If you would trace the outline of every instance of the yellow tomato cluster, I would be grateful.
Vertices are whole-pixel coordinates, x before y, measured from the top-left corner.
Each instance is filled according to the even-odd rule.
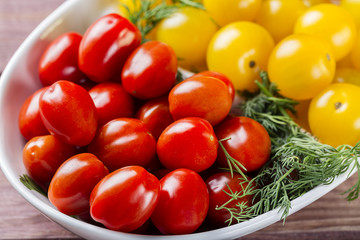
[[[358,33],[360,25],[360,0],[206,0],[202,0],[205,10],[188,7],[181,8],[169,18],[165,19],[158,25],[155,38],[172,46],[178,57],[180,66],[192,71],[201,71],[206,69],[220,72],[228,76],[234,84],[236,90],[252,92],[258,90],[254,80],[259,80],[259,72],[263,70],[268,72],[270,81],[275,82],[283,96],[299,101],[297,122],[307,130],[311,131],[321,141],[336,147],[341,144],[355,145],[360,139],[360,37]]]

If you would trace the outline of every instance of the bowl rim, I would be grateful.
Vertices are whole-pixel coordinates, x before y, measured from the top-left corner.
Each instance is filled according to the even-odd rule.
[[[63,227],[76,234],[82,236],[78,231],[73,230],[78,229],[84,231],[96,233],[96,234],[113,238],[130,239],[194,239],[207,237],[205,239],[226,239],[243,236],[264,228],[280,220],[281,220],[281,212],[279,208],[267,212],[247,221],[218,229],[195,233],[182,235],[143,235],[131,233],[125,233],[110,230],[87,223],[66,215],[58,211],[41,200],[38,194],[27,189],[19,180],[12,169],[10,162],[7,158],[4,147],[6,139],[3,133],[0,138],[0,167],[6,178],[17,192],[28,202],[46,216]],[[67,0],[56,9],[47,17],[33,30],[16,51],[9,61],[0,78],[0,113],[4,112],[3,107],[4,97],[7,87],[10,83],[11,77],[16,68],[17,63],[20,61],[23,52],[31,48],[44,32],[63,15],[77,4],[90,4],[96,2],[96,0],[91,1],[87,0]],[[344,173],[335,178],[333,182],[327,185],[321,185],[313,189],[292,201],[289,216],[318,199],[342,183],[356,172],[351,165],[348,170]],[[75,228],[70,230],[67,224],[71,225]],[[4,127],[0,120],[0,130]]]

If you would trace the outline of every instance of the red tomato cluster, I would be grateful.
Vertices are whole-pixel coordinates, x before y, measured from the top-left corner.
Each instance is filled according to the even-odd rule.
[[[53,41],[42,55],[39,66],[39,78],[44,87],[38,90],[25,101],[19,115],[19,127],[22,134],[28,141],[23,150],[23,162],[30,176],[47,191],[50,202],[60,211],[69,215],[83,215],[90,212],[92,219],[113,230],[131,232],[148,225],[149,220],[162,234],[183,234],[195,232],[204,222],[219,226],[225,226],[230,212],[215,209],[229,201],[228,188],[235,192],[242,192],[249,182],[235,172],[234,178],[227,172],[219,170],[217,166],[228,167],[228,160],[219,144],[221,138],[224,149],[242,166],[245,173],[255,172],[268,160],[270,152],[270,139],[265,129],[254,120],[244,117],[229,116],[235,92],[231,81],[220,73],[208,71],[197,74],[175,85],[178,59],[170,46],[157,41],[150,41],[142,44],[139,30],[126,19],[116,14],[109,14],[94,22],[83,36],[76,33],[65,33]],[[241,202],[250,206],[253,202],[252,195],[246,195],[232,202],[230,208],[236,207],[236,203]]]

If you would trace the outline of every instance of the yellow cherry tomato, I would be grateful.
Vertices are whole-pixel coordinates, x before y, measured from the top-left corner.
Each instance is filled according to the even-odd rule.
[[[360,25],[360,0],[341,0],[340,2],[340,6],[347,10],[353,17],[356,23],[359,29]]]
[[[360,86],[360,71],[357,70],[353,68],[341,67],[342,68],[337,68],[335,74],[333,82],[336,83],[348,83]]]
[[[244,90],[253,91],[257,89],[256,85],[254,81],[259,78],[259,70],[266,70],[268,58],[274,46],[274,42],[270,34],[261,26],[252,22],[242,21],[238,21],[230,24],[220,29],[212,38],[207,51],[207,62],[209,70],[221,72],[230,78],[233,83],[236,90]]]
[[[265,0],[261,6],[259,14],[256,20],[256,22],[266,28],[273,37],[276,42],[278,42],[285,37],[292,34],[295,23],[298,17],[304,12],[306,8],[302,0]]]
[[[178,64],[182,67],[192,71],[200,71],[206,69],[206,55],[207,47],[213,35],[214,35],[218,28],[207,13],[203,10],[189,7],[179,8],[179,10],[168,18],[160,22],[157,29],[157,40],[164,42],[171,46],[174,50],[178,58]]]
[[[213,18],[220,26],[224,26],[227,24],[237,21],[253,21],[258,15],[262,0],[203,0],[204,6],[209,13]]]
[[[333,49],[334,55],[337,61],[343,58],[348,54],[349,54],[354,44],[356,36],[356,26],[352,17],[345,9],[333,4],[320,4],[312,7],[305,11],[298,19],[295,24],[294,33],[304,33],[318,36],[329,42]]]
[[[309,109],[309,123],[313,134],[323,143],[336,147],[343,144],[355,145],[360,139],[360,87],[351,84],[343,83],[335,83],[330,85],[322,91],[315,97],[312,100]]]
[[[269,77],[271,81],[276,83],[282,95],[297,100],[305,100],[313,97],[324,88],[332,82],[335,70],[335,60],[330,46],[323,40],[314,36],[302,34],[293,34],[279,42],[272,52],[269,60],[268,71]]]
[[[137,11],[140,9],[141,5],[141,0],[118,0],[119,5],[118,3],[119,14],[124,17],[128,18],[129,16],[129,11],[132,12]],[[152,8],[157,6],[162,3],[163,3],[163,0],[155,0],[151,7],[153,7]],[[173,3],[172,0],[165,0],[166,4],[171,4]]]
[[[303,2],[307,7],[311,7],[311,6],[323,3],[329,3],[332,1],[328,0],[302,0]]]

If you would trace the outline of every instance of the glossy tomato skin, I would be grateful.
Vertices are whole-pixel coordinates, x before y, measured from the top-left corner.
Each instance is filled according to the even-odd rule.
[[[122,68],[127,58],[141,43],[141,32],[130,21],[125,18],[113,13],[103,16],[92,24],[85,33],[79,47],[79,67],[90,79],[96,82],[103,82],[113,80],[119,80]]]
[[[48,195],[50,202],[61,212],[68,215],[77,215],[89,211],[90,207],[89,200],[91,192],[97,183],[109,173],[108,170],[98,158],[92,154],[88,153],[81,153],[70,158],[63,163],[56,172],[50,184]]]
[[[203,118],[210,122],[213,126],[219,123],[227,116],[230,111],[232,103],[232,99],[227,86],[223,81],[212,77],[200,76],[193,76],[176,85],[169,94],[169,108],[174,120],[177,120],[186,117],[198,117]]]
[[[99,127],[114,119],[122,117],[133,117],[134,113],[134,101],[131,95],[128,94],[119,83],[112,83],[108,82],[98,84],[89,90],[89,93],[94,102],[97,112],[98,117],[98,121]]]
[[[95,135],[97,129],[98,121],[96,109],[93,101],[88,92],[80,86],[71,82],[62,80],[56,82],[45,91],[42,94],[39,101],[41,117],[50,133],[56,136],[66,143],[77,146],[84,146],[90,143]]]
[[[230,23],[240,21],[253,21],[258,16],[260,8],[262,4],[262,0],[225,0],[221,1],[215,0],[203,0],[204,6],[211,16],[220,26],[224,26]]]
[[[177,169],[164,176],[160,181],[160,190],[158,203],[151,217],[151,219],[155,226],[164,234],[186,234],[194,232],[202,223],[204,220],[208,211],[209,203],[209,194],[206,185],[200,176],[194,171],[187,169]]]
[[[218,28],[215,22],[211,18],[209,14],[201,9],[190,7],[184,7],[180,8],[170,16],[159,23],[156,34],[156,39],[169,45],[173,48],[179,60],[178,62],[179,66],[194,72],[200,71],[206,68],[206,50],[212,36],[214,35]]]
[[[215,161],[217,156],[218,142],[213,129],[210,123],[203,119],[195,117],[188,117],[176,121],[167,127],[160,136],[157,143],[157,152],[160,162],[168,169],[174,170],[180,168],[187,168],[197,172],[203,171],[210,167]]]
[[[330,84],[334,76],[336,63],[333,53],[329,44],[324,40],[312,35],[300,34],[293,34],[280,41],[276,46],[270,56],[268,66],[268,72],[270,81],[275,82],[280,91],[283,96],[297,100],[305,100],[310,99],[316,95],[317,93]]]
[[[321,4],[310,7],[298,18],[294,26],[294,33],[302,33],[316,36],[325,40],[330,44],[336,61],[338,61],[345,57],[349,54],[354,44],[356,36],[356,24],[353,18],[349,12],[343,8],[334,4],[326,3],[328,4]]]
[[[268,31],[264,28],[256,23],[245,21],[237,21],[229,24],[223,27],[212,37],[207,49],[207,65],[209,70],[220,72],[228,77],[233,83],[236,90],[245,90],[253,92],[257,90],[257,85],[255,84],[255,80],[259,79],[259,72],[262,70],[267,70],[267,65],[269,57],[274,46],[274,41]]]
[[[159,97],[169,92],[175,82],[177,71],[177,58],[173,49],[167,44],[157,41],[149,41],[140,46],[129,56],[124,65],[121,78],[124,89],[130,94],[141,99],[149,99]]]
[[[26,99],[21,108],[18,117],[18,123],[19,129],[24,138],[28,140],[32,139],[33,137],[50,134],[45,126],[42,119],[40,114],[39,99],[41,95],[48,87],[45,87],[38,90]]]
[[[208,188],[209,194],[209,209],[208,213],[207,218],[212,225],[216,227],[224,227],[230,224],[229,223],[228,220],[232,217],[229,211],[225,209],[216,210],[216,208],[220,207],[227,203],[232,198],[226,193],[239,193],[238,197],[244,195],[244,191],[248,186],[250,178],[245,180],[240,174],[236,173],[235,172],[232,178],[231,173],[225,172],[215,173],[206,180],[206,184]],[[248,188],[248,194],[244,196],[230,202],[223,207],[238,209],[237,204],[242,203],[249,207],[253,204],[253,194],[250,194],[252,189],[254,189],[255,185],[254,184]],[[237,223],[236,221],[231,223]]]
[[[101,159],[110,171],[113,171],[122,167],[132,165],[136,165],[146,167],[156,155],[156,140],[149,132],[145,124],[141,121],[137,119],[127,118],[119,118],[111,121],[106,124],[99,129],[94,139],[88,147],[89,152],[94,154]]]
[[[235,91],[234,86],[232,82],[228,77],[223,74],[219,72],[213,71],[207,70],[209,71],[204,71],[196,74],[193,76],[203,76],[212,77],[222,81],[223,82],[227,85],[228,91],[232,99],[234,99],[235,95]]]
[[[59,80],[67,80],[76,83],[80,83],[85,81],[86,77],[80,70],[78,66],[78,57],[79,47],[82,37],[80,34],[74,32],[70,32],[61,35],[54,40],[47,48],[42,55],[39,64],[39,76],[41,83],[45,86],[50,86],[55,82]]]
[[[264,127],[259,123],[251,118],[243,117],[234,117],[219,124],[215,129],[215,133],[219,140],[229,138],[228,140],[221,142],[230,156],[242,164],[245,168],[244,172],[251,172],[260,169],[267,161],[269,159],[271,147],[271,141],[269,135]],[[219,147],[217,162],[221,167],[228,167],[228,163],[222,148]]]
[[[169,109],[169,105],[167,96],[157,98],[149,101],[142,106],[136,113],[136,117],[145,123],[152,135],[157,139],[158,139],[163,130],[168,126],[174,121],[171,114]]]
[[[91,208],[90,212],[92,217],[94,220],[103,224],[110,229],[125,232],[130,232],[135,230],[145,223],[150,217],[158,201],[160,188],[159,181],[156,177],[148,172],[143,168],[139,166],[126,166],[128,167],[121,168],[109,174],[96,185],[91,193],[90,202]]]
[[[359,104],[360,98],[360,87],[353,84],[345,83],[333,83],[324,89],[316,96],[311,101],[309,111],[309,123],[312,133],[318,138],[320,142],[336,147],[343,144],[347,144],[353,146],[359,142],[360,138],[360,127],[358,123],[360,118],[360,108]]]
[[[35,137],[28,141],[24,147],[23,152],[23,163],[27,171],[32,178],[38,183],[47,188],[52,178],[57,170],[64,161],[76,154],[76,148],[61,141],[57,137],[50,135],[41,136]]]

